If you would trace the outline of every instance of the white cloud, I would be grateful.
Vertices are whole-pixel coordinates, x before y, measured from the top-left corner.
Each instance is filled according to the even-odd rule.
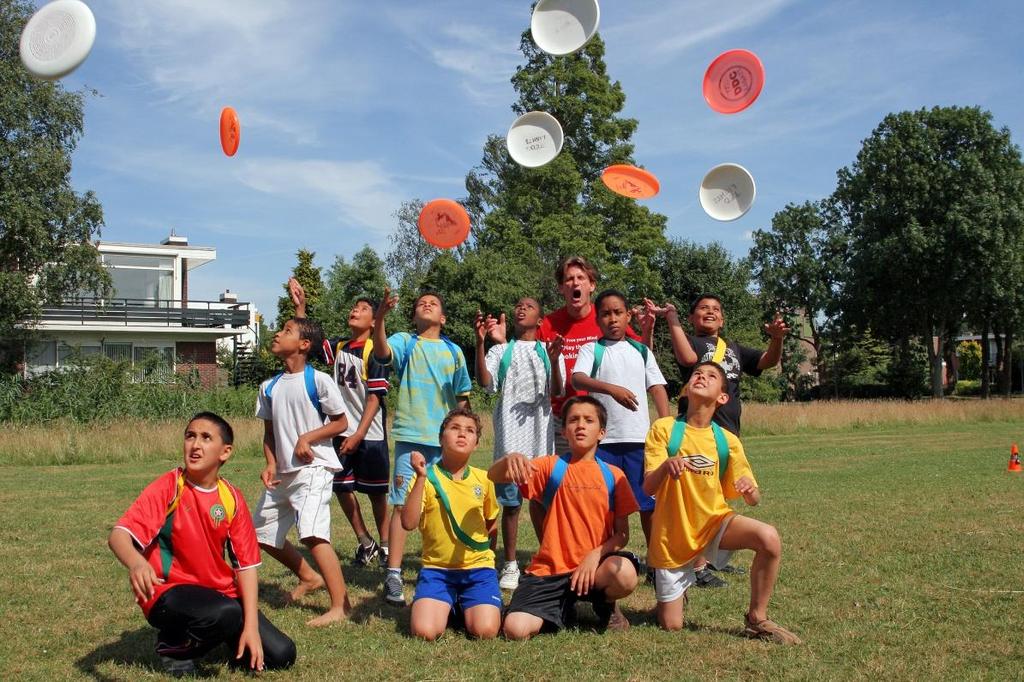
[[[399,206],[404,196],[391,177],[377,162],[274,158],[245,159],[237,173],[238,181],[261,193],[284,196],[297,201],[319,200],[332,206],[337,212],[337,220],[343,224],[377,233],[389,233],[392,227],[392,214]]]

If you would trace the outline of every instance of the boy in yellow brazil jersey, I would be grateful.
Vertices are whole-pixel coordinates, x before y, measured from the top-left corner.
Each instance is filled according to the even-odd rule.
[[[725,565],[732,550],[751,549],[756,553],[750,570],[751,594],[744,625],[744,635],[783,644],[800,644],[800,638],[767,618],[767,607],[780,569],[781,543],[777,530],[769,524],[733,513],[726,500],[740,498],[753,507],[762,497],[738,437],[711,421],[716,409],[728,401],[725,372],[714,362],[697,363],[687,385],[688,408],[685,417],[665,417],[654,422],[646,438],[644,492],[656,498],[649,551],[649,564],[655,569],[656,615],[661,628],[677,631],[683,627],[686,590],[695,582],[694,565],[703,556],[716,565]]]

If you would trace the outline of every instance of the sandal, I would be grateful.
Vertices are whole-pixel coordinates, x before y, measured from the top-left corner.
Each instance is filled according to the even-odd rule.
[[[743,632],[744,636],[754,639],[760,639],[783,645],[795,645],[802,644],[802,640],[796,635],[785,628],[770,620],[766,619],[756,622],[751,620],[749,614],[746,614],[744,619],[745,623],[745,627]]]

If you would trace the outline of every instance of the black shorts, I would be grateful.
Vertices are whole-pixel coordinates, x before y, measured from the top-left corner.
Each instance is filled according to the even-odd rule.
[[[544,621],[543,632],[555,632],[575,624],[575,608],[577,601],[586,601],[595,606],[595,610],[601,616],[599,609],[607,608],[607,601],[602,590],[592,588],[587,595],[580,597],[571,590],[570,585],[572,573],[549,576],[536,576],[526,573],[520,579],[519,585],[513,593],[505,613],[523,612],[540,618]],[[601,561],[613,556],[620,556],[629,560],[639,574],[640,561],[635,554],[627,551],[620,551],[605,555]]]
[[[346,456],[339,456],[343,468],[334,475],[333,487],[334,493],[360,492],[366,494],[387,494],[390,480],[390,457],[386,440],[374,441],[364,439],[353,453]],[[341,437],[333,440],[337,451],[345,439]]]

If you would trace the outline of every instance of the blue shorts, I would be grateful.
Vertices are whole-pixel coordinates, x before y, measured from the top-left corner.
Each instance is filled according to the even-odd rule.
[[[335,473],[333,487],[335,494],[358,492],[366,494],[387,494],[390,477],[389,472],[390,465],[387,440],[373,441],[364,439],[354,452],[346,456],[339,456],[343,469]],[[336,452],[344,441],[344,437],[334,438]]]
[[[519,507],[522,503],[522,497],[520,491],[519,486],[513,483],[495,483],[495,489],[497,500],[502,507]]]
[[[435,446],[396,441],[394,446],[395,458],[395,463],[388,501],[391,505],[404,505],[407,494],[408,485],[415,475],[411,462],[410,456],[413,451],[417,451],[424,455],[428,467],[441,460],[441,446]]]
[[[458,608],[465,611],[475,606],[488,605],[501,609],[503,605],[496,570],[492,568],[454,569],[423,568],[420,572],[413,601],[425,598],[433,599],[447,603],[454,609]]]
[[[643,493],[642,486],[644,475],[644,442],[638,443],[617,443],[599,444],[597,451],[597,456],[608,464],[616,466],[622,470],[631,487],[641,512],[654,511],[655,502],[653,497]]]

